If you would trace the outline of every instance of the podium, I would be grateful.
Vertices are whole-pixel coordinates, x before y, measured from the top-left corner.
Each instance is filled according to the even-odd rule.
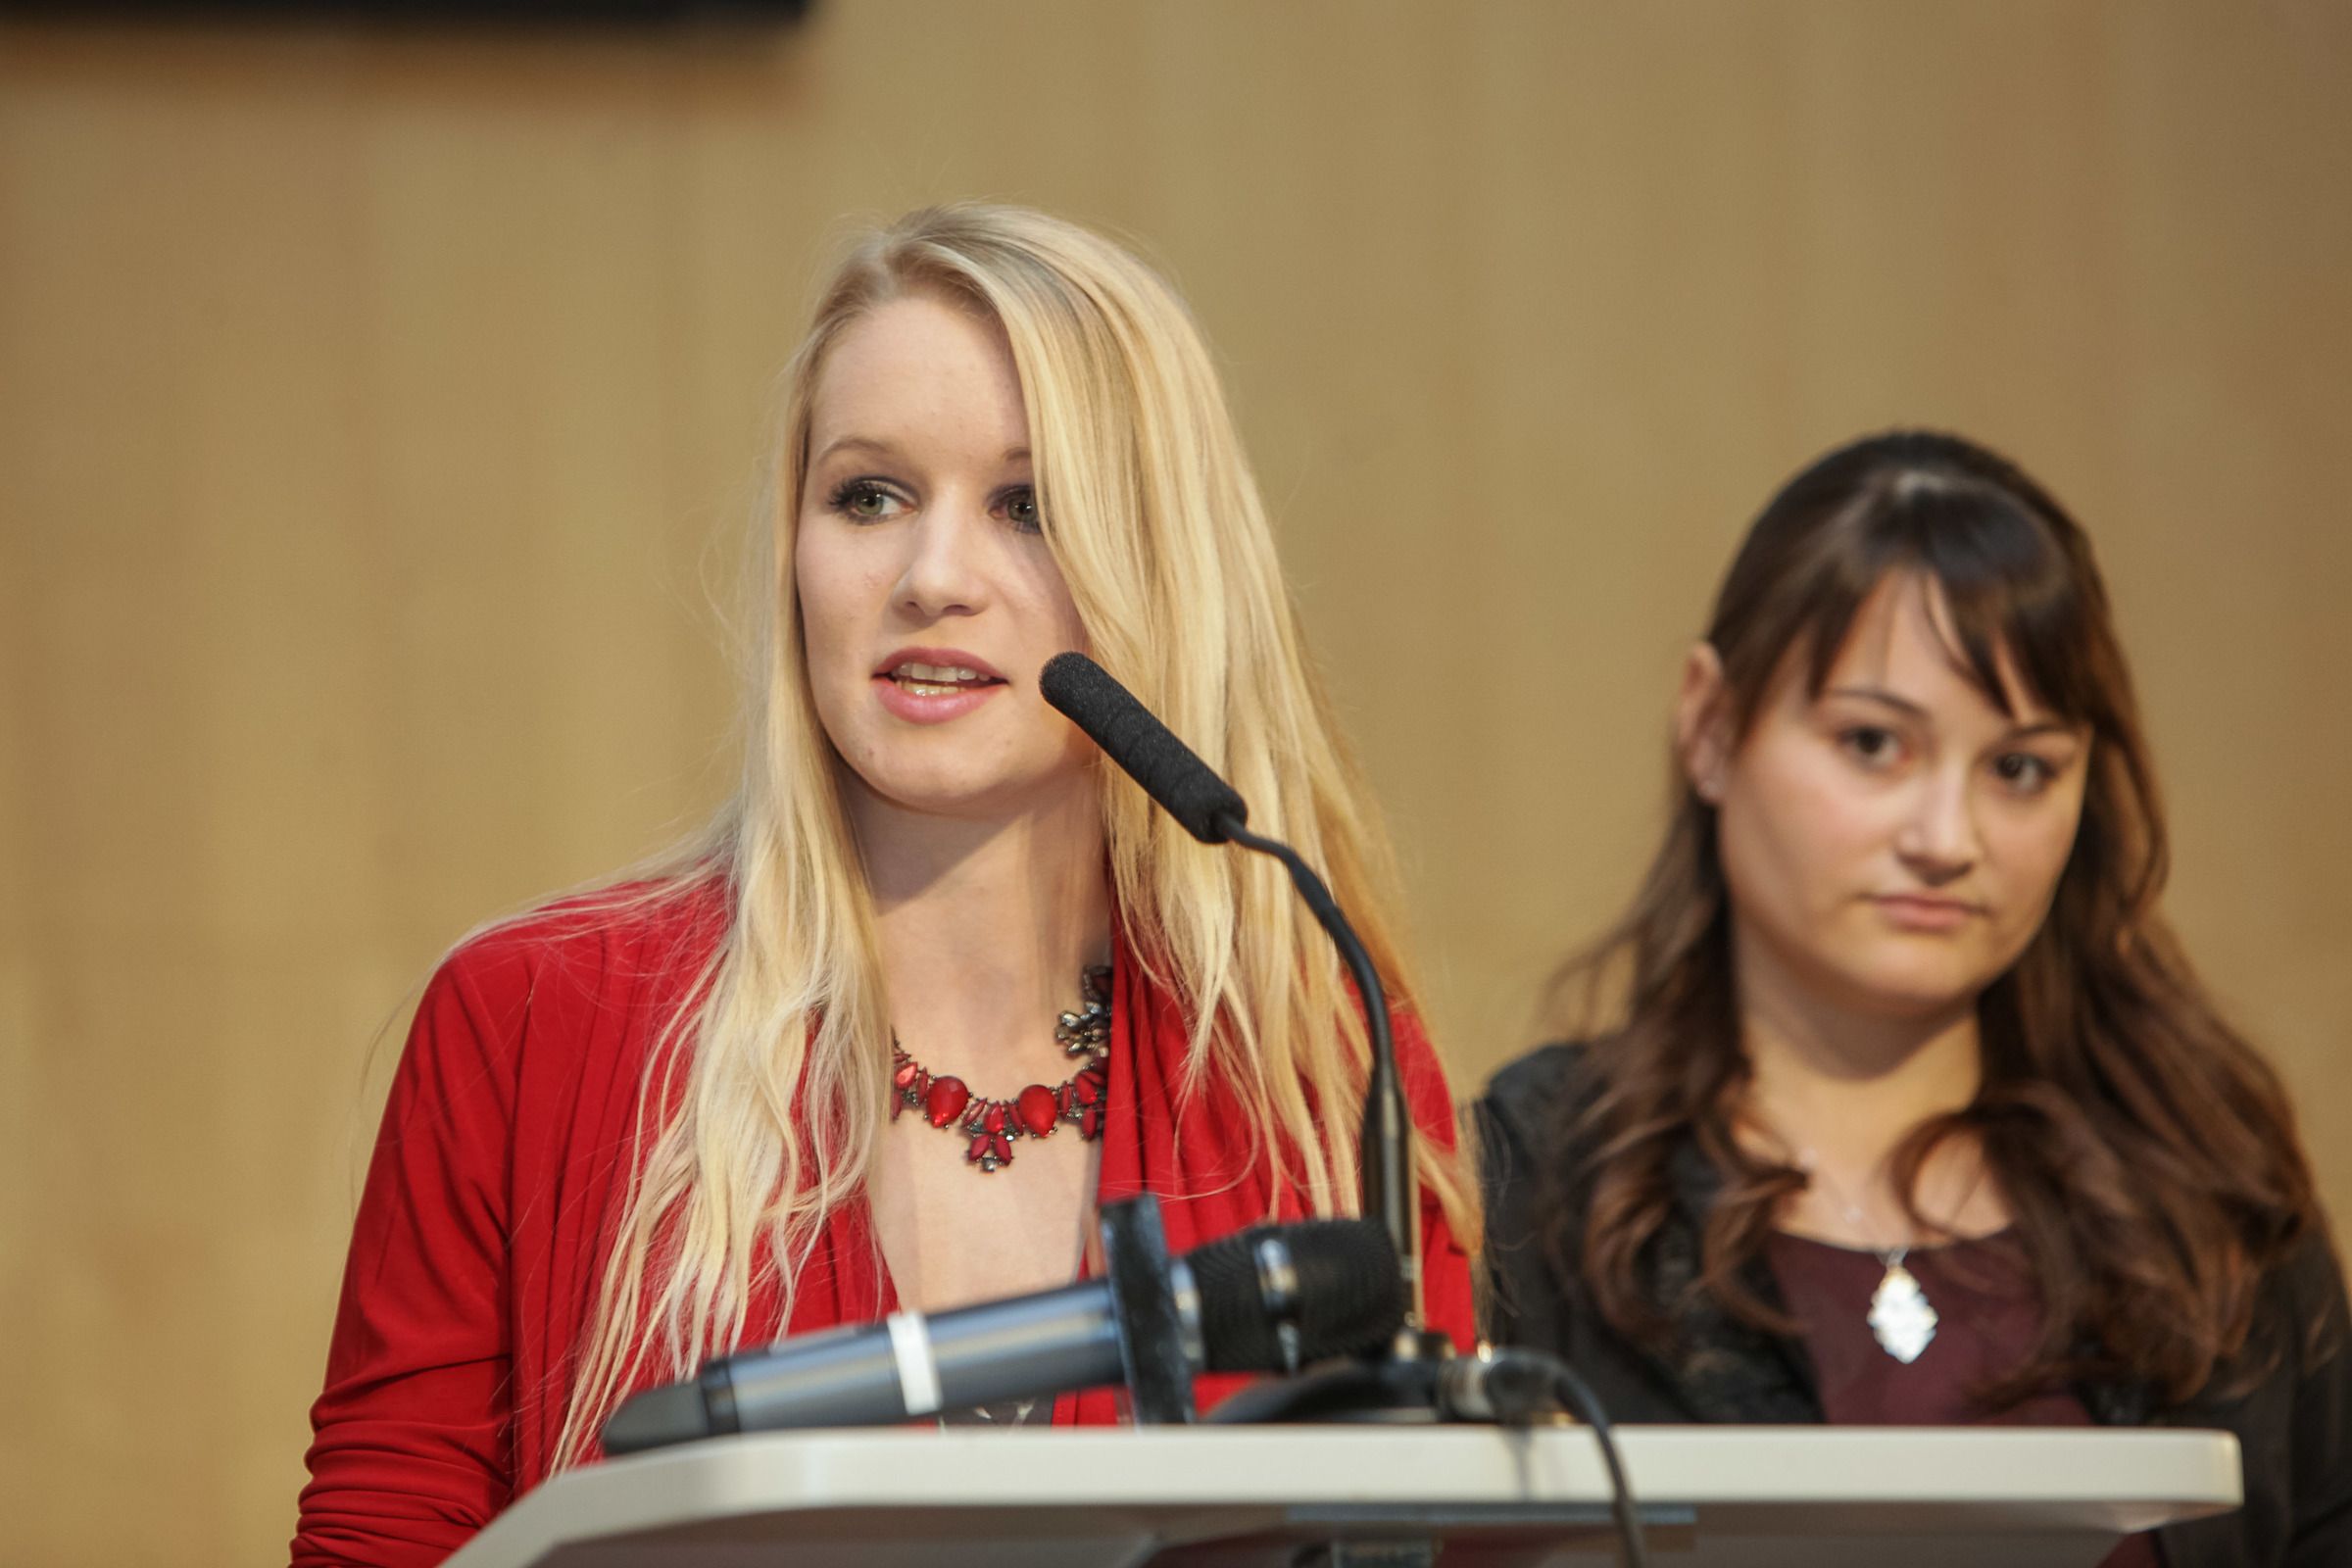
[[[1048,1427],[1003,1432],[963,1428],[805,1432],[714,1439],[569,1472],[523,1497],[452,1559],[452,1568],[1121,1568],[1167,1562],[1171,1568],[1412,1568],[1436,1542],[1446,1566],[1514,1568],[1617,1561],[1607,1476],[1590,1431],[1561,1427]],[[2114,1432],[2096,1427],[1622,1427],[1617,1440],[1647,1525],[1652,1561],[1695,1568],[2092,1568],[2119,1535],[2235,1508],[2240,1496],[2237,1440],[2227,1432]]]
[[[1616,1561],[1606,1474],[1591,1433],[1576,1427],[1184,1427],[815,1431],[721,1439],[656,1451],[565,1474],[526,1495],[451,1560],[451,1568],[1088,1568],[1162,1563],[1178,1568],[1409,1568],[1435,1560],[1450,1568],[1566,1568]],[[1697,1568],[2093,1568],[2120,1534],[2233,1509],[2241,1499],[2239,1446],[2230,1433],[2171,1430],[1690,1427],[1621,1427],[1617,1441],[1644,1516],[1652,1561]]]

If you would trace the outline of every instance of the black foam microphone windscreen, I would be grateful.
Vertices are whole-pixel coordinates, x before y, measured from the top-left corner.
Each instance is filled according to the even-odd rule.
[[[1198,1283],[1207,1368],[1211,1371],[1289,1369],[1339,1356],[1371,1353],[1393,1339],[1406,1315],[1406,1289],[1386,1229],[1371,1219],[1332,1219],[1256,1228],[1196,1249],[1186,1259]]]
[[[1045,699],[1094,740],[1103,753],[1196,838],[1209,845],[1228,841],[1222,818],[1238,826],[1247,821],[1247,807],[1239,794],[1111,676],[1084,655],[1064,652],[1047,662],[1040,675],[1040,690]]]

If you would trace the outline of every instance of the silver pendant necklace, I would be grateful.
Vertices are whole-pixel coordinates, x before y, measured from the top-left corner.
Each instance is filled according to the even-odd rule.
[[[1908,1248],[1897,1248],[1883,1251],[1873,1250],[1885,1265],[1885,1272],[1873,1296],[1867,1320],[1878,1343],[1886,1352],[1904,1364],[1913,1363],[1935,1338],[1939,1317],[1914,1275],[1902,1265]]]
[[[1883,1263],[1884,1273],[1872,1297],[1866,1320],[1883,1350],[1905,1365],[1915,1362],[1936,1337],[1939,1317],[1915,1275],[1903,1265],[1910,1247],[1906,1244],[1887,1249],[1868,1248]],[[1843,1215],[1856,1236],[1868,1234],[1861,1205],[1833,1191],[1819,1171],[1815,1152],[1807,1148],[1799,1161],[1809,1184],[1818,1182],[1824,1194],[1842,1206]]]

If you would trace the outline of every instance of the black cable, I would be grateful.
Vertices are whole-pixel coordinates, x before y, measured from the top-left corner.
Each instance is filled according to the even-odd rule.
[[[1297,1377],[1245,1388],[1206,1415],[1207,1424],[1310,1423],[1363,1417],[1366,1412],[1414,1408],[1445,1422],[1525,1429],[1566,1412],[1592,1431],[1610,1483],[1610,1506],[1624,1568],[1647,1568],[1645,1544],[1637,1503],[1609,1419],[1590,1386],[1559,1357],[1532,1349],[1503,1347],[1449,1360],[1341,1362]]]
[[[1437,1402],[1441,1413],[1451,1420],[1489,1421],[1503,1427],[1526,1428],[1567,1411],[1592,1431],[1611,1484],[1611,1506],[1620,1539],[1620,1558],[1627,1568],[1643,1568],[1646,1558],[1638,1509],[1615,1440],[1613,1427],[1589,1385],[1561,1358],[1539,1350],[1514,1347],[1491,1348],[1447,1363],[1438,1376]]]
[[[1612,1494],[1611,1504],[1620,1539],[1620,1559],[1626,1568],[1645,1568],[1646,1556],[1644,1539],[1633,1494],[1617,1446],[1612,1426],[1589,1385],[1565,1362],[1546,1356],[1551,1361],[1552,1389],[1564,1404],[1592,1431],[1611,1481]]]

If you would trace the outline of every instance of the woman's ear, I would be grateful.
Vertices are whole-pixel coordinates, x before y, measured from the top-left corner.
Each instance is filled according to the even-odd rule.
[[[1710,806],[1721,804],[1732,752],[1731,718],[1722,662],[1716,649],[1702,641],[1691,648],[1686,658],[1674,714],[1677,757],[1693,791]]]

